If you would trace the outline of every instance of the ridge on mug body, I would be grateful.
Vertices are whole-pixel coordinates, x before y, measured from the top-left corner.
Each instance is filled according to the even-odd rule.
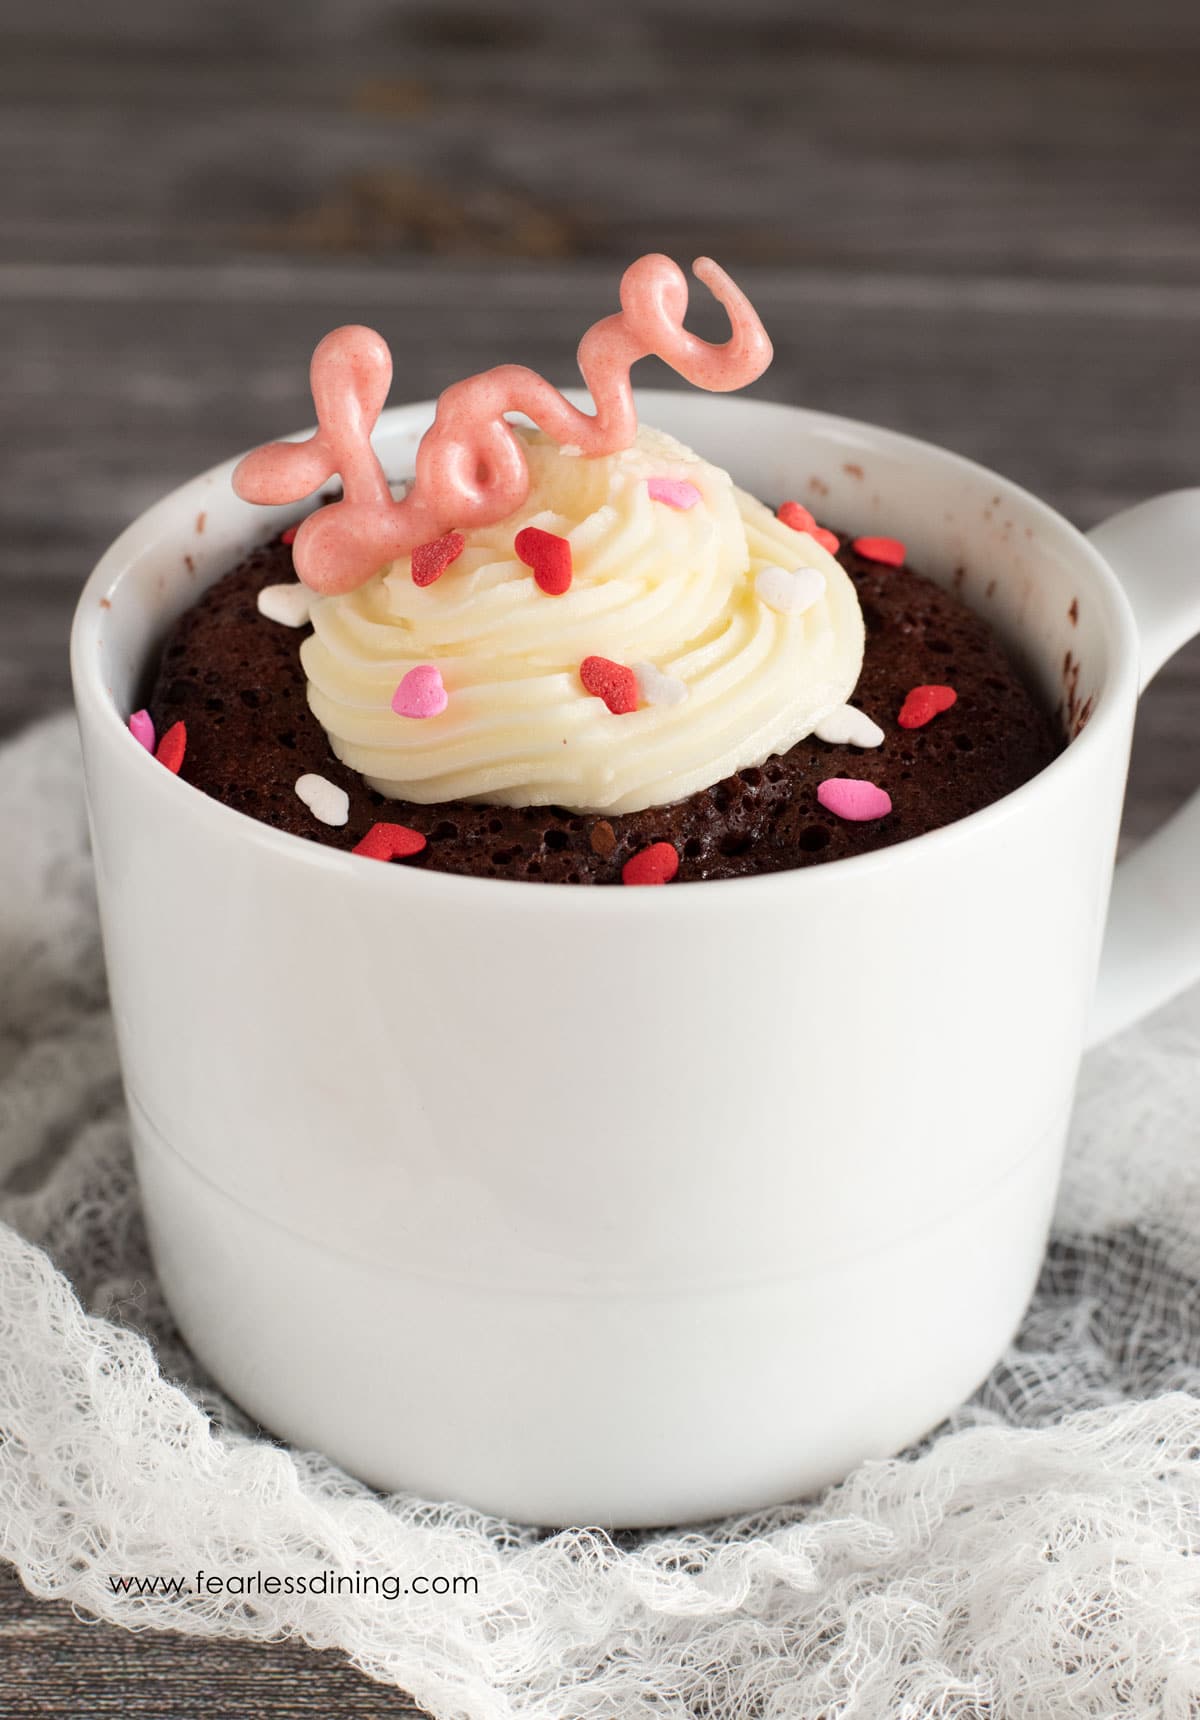
[[[693,1520],[800,1496],[922,1436],[985,1377],[1020,1322],[1044,1248],[1084,1038],[1117,1028],[1200,973],[1200,901],[1190,856],[1200,829],[1196,800],[1120,868],[1101,987],[1093,1002],[1143,652],[1147,677],[1200,623],[1200,490],[1158,499],[1085,536],[1018,486],[946,451],[866,424],[753,400],[643,391],[639,412],[767,499],[799,495],[839,529],[902,537],[914,561],[991,619],[1073,737],[1056,761],[1015,793],[956,824],[878,852],[799,871],[656,890],[577,889],[392,868],[273,830],[206,797],[161,768],[125,729],[166,629],[203,589],[296,510],[251,508],[229,490],[230,461],[153,506],[106,553],[82,594],[71,643],[105,943],[139,1175],[161,1280],[184,1335],[220,1384],[264,1424],[382,1487],[458,1499],[517,1520],[645,1525]],[[403,477],[433,410],[428,402],[385,412],[375,442],[390,477]]]

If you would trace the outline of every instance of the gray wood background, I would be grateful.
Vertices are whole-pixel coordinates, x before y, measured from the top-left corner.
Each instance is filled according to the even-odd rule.
[[[65,637],[77,588],[105,543],[156,495],[229,452],[309,419],[304,364],[315,339],[336,322],[363,319],[382,328],[396,355],[396,398],[427,396],[466,371],[513,358],[570,381],[574,344],[586,323],[611,308],[620,267],[644,249],[712,253],[738,273],[770,325],[779,356],[762,392],[881,421],[956,447],[1031,486],[1084,526],[1152,492],[1200,482],[1200,8],[1191,0],[738,0],[630,0],[602,6],[580,0],[208,0],[201,7],[150,0],[45,0],[0,9],[0,448],[0,735],[67,701]],[[402,1716],[409,1706],[328,1656],[120,1633],[34,1600],[0,1572],[0,1716]],[[1160,676],[1140,721],[1127,829],[1144,832],[1193,785],[1200,648],[1190,649]]]

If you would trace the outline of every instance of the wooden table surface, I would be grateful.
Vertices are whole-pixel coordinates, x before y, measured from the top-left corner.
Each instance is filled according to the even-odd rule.
[[[1032,487],[1084,526],[1152,492],[1200,482],[1200,8],[1191,0],[932,0],[903,8],[889,0],[647,0],[606,7],[575,1],[231,0],[187,8],[149,0],[44,0],[0,19],[0,337],[6,349],[0,420],[5,469],[0,506],[0,735],[67,701],[66,631],[78,586],[110,537],[158,494],[233,450],[310,419],[304,365],[315,339],[337,321],[368,320],[393,344],[396,399],[426,397],[465,372],[510,358],[573,381],[573,347],[586,324],[612,307],[620,268],[640,251],[711,252],[739,275],[770,326],[779,356],[760,393],[877,420],[958,448]],[[327,1656],[122,1633],[31,1600],[8,1572],[0,1576],[0,1716],[402,1716],[409,1706]],[[1179,656],[1149,693],[1139,729],[1127,829],[1146,831],[1193,785],[1200,646]]]

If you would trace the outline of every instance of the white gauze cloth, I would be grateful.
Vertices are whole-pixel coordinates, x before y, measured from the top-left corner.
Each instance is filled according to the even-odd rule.
[[[1117,1716],[1195,1717],[1200,1707],[1200,996],[1185,999],[1087,1062],[1056,1229],[1036,1298],[1015,1344],[974,1399],[920,1448],[895,1461],[870,1463],[818,1499],[697,1530],[610,1537],[583,1528],[550,1536],[408,1497],[382,1498],[318,1457],[272,1444],[220,1396],[182,1345],[156,1284],[139,1213],[105,990],[73,728],[66,717],[36,727],[0,753],[0,1478],[0,1549],[33,1592],[118,1624],[337,1647],[375,1678],[406,1690],[441,1720],[601,1720],[744,1720]],[[477,1597],[145,1595],[113,1592],[112,1577],[242,1571],[308,1574],[322,1570],[476,1575]]]

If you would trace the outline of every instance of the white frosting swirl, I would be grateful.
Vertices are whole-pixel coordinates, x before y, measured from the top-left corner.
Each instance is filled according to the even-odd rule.
[[[539,432],[524,432],[532,482],[527,505],[499,524],[470,531],[463,553],[432,586],[416,587],[407,556],[352,592],[313,602],[314,633],[301,647],[310,703],[337,756],[386,796],[426,803],[463,799],[514,805],[554,804],[581,811],[624,813],[676,801],[792,746],[851,696],[863,659],[863,622],[852,584],[835,559],[807,534],[793,531],[718,469],[661,433],[642,428],[633,447],[615,455],[590,458],[567,454]],[[580,663],[593,654],[651,671],[683,683],[687,692],[616,716],[580,683]],[[574,581],[563,596],[547,596],[514,551],[515,535],[529,524],[568,537],[572,549]],[[437,665],[450,698],[442,714],[420,720],[395,715],[390,702],[401,677],[420,663]],[[702,499],[685,510],[651,498],[646,481],[663,477],[691,481]],[[825,581],[804,575],[796,608],[779,601],[781,577],[768,570],[815,570]]]

